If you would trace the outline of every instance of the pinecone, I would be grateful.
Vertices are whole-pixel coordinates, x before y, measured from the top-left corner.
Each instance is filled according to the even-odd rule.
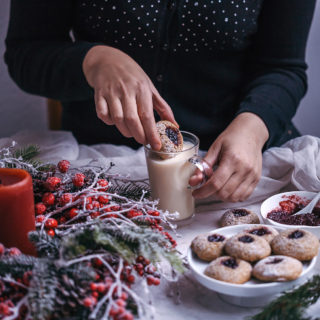
[[[5,286],[3,282],[3,281],[0,280],[0,297],[1,297],[5,290]]]
[[[73,280],[65,274],[61,276],[61,279],[56,289],[57,296],[55,300],[57,307],[53,314],[53,319],[60,319],[58,320],[66,319],[70,320],[73,319],[81,319],[81,317],[76,315],[82,307],[82,303],[83,299],[87,296],[87,290],[83,288],[85,287],[84,284],[80,285]]]

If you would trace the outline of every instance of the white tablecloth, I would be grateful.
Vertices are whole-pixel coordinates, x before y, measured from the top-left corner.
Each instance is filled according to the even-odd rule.
[[[268,197],[283,190],[297,190],[320,191],[320,139],[312,136],[304,136],[290,141],[280,148],[271,148],[263,154],[263,165],[262,178],[253,194],[245,203],[241,203],[241,207],[245,207],[259,213],[260,202]],[[68,159],[74,167],[87,164],[93,159],[97,159],[100,165],[108,165],[112,160],[116,165],[114,171],[123,174],[130,174],[132,179],[147,178],[147,172],[143,149],[133,150],[127,147],[104,144],[89,146],[78,144],[71,133],[62,131],[50,132],[23,131],[18,133],[11,137],[0,139],[0,148],[9,145],[15,140],[21,146],[29,144],[38,144],[41,149],[40,159],[55,163],[62,159]],[[171,320],[236,319],[242,319],[246,316],[257,313],[258,309],[237,307],[222,301],[216,293],[205,288],[196,282],[188,272],[179,279],[178,283],[166,283],[162,281],[160,287],[151,288],[153,295],[153,303],[155,307],[157,320]],[[218,202],[213,199],[207,199],[197,204],[197,212],[192,224],[179,228],[178,231],[181,236],[178,240],[178,249],[185,254],[191,241],[197,234],[211,230],[218,227],[218,221],[225,209],[240,205]],[[309,313],[314,316],[320,314],[320,301],[309,309]],[[315,272],[320,273],[320,261],[318,261]],[[178,300],[177,291],[181,295]]]

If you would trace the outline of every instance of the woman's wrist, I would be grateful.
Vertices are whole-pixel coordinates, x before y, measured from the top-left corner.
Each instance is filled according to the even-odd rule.
[[[115,48],[104,45],[99,45],[92,47],[87,53],[84,58],[82,65],[83,72],[86,78],[86,79],[91,87],[94,87],[94,82],[96,71],[100,69],[98,68],[100,67],[102,62],[106,64],[106,61],[114,56],[114,55],[119,54],[120,50],[119,50]]]
[[[267,127],[264,122],[260,117],[253,113],[249,112],[243,112],[238,115],[231,123],[228,128],[237,130],[241,130],[241,132],[247,132],[250,137],[252,137],[261,148],[262,149],[264,145],[267,141],[269,137],[269,132]]]

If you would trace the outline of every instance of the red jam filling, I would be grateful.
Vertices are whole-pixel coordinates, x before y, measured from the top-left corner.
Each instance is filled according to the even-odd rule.
[[[267,262],[265,263],[267,264],[275,264],[279,263],[283,261],[283,258],[275,258]]]
[[[238,265],[236,261],[237,260],[233,258],[229,258],[227,259],[222,261],[221,263],[225,266],[229,268],[230,268],[234,269],[238,267]]]
[[[247,216],[249,214],[247,210],[243,209],[235,209],[233,210],[232,211],[233,215],[237,217],[243,216]]]
[[[252,230],[248,233],[259,236],[263,236],[267,234],[268,234],[272,233],[266,228],[259,228]]]
[[[165,129],[166,134],[172,143],[174,143],[177,147],[179,144],[179,140],[178,129],[172,128],[173,127],[169,127]]]
[[[214,235],[209,235],[207,239],[208,239],[209,242],[221,242],[225,240],[225,237],[221,235],[217,234],[212,234]]]
[[[304,232],[299,230],[297,230],[288,235],[288,238],[291,239],[298,239],[303,237],[304,236]]]
[[[245,235],[240,237],[237,239],[241,242],[246,243],[250,243],[254,241],[254,240],[251,236],[247,235]]]

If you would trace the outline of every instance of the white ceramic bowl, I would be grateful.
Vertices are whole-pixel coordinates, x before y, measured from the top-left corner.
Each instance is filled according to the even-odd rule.
[[[289,228],[299,228],[311,232],[320,238],[320,226],[288,225],[279,223],[267,218],[267,214],[273,210],[279,207],[279,204],[281,201],[288,200],[287,196],[295,195],[299,196],[302,200],[311,200],[317,193],[313,192],[303,191],[294,191],[288,192],[280,193],[270,197],[263,202],[260,210],[264,223],[272,225],[276,227],[280,227],[288,229]]]
[[[189,247],[187,255],[188,262],[192,272],[197,281],[206,287],[219,293],[220,297],[230,303],[238,305],[254,307],[266,305],[271,300],[276,297],[275,295],[302,283],[312,275],[312,270],[315,266],[317,257],[313,258],[311,261],[303,263],[303,271],[299,278],[295,280],[286,282],[263,282],[253,278],[244,284],[234,284],[213,279],[204,274],[204,270],[209,264],[209,262],[202,261],[193,253],[190,247]],[[228,238],[252,226],[252,225],[245,224],[243,225],[239,225],[220,228],[210,231],[223,235]],[[279,231],[284,230],[284,228],[274,227]]]

